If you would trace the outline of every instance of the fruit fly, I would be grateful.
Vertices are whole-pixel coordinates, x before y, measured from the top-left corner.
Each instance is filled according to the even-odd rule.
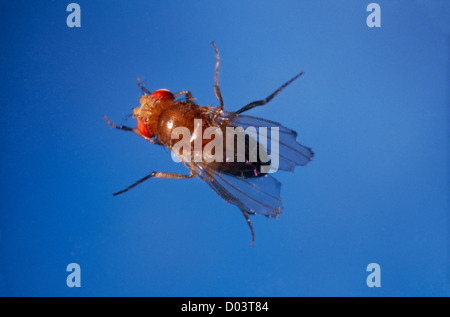
[[[291,83],[303,74],[303,71],[292,78],[263,100],[253,101],[235,112],[226,111],[218,82],[219,64],[220,60],[218,50],[213,41],[216,58],[214,86],[215,95],[219,103],[218,107],[196,105],[190,91],[183,91],[173,94],[168,90],[162,89],[151,92],[144,87],[137,78],[138,85],[142,91],[139,107],[134,108],[133,117],[137,119],[137,127],[117,126],[104,117],[108,124],[117,129],[133,132],[151,143],[163,146],[173,150],[179,138],[173,136],[176,128],[184,128],[189,135],[188,147],[177,153],[181,162],[189,169],[189,174],[180,174],[154,171],[126,188],[112,195],[116,196],[127,191],[150,178],[188,179],[197,176],[204,181],[221,197],[229,203],[237,206],[245,218],[251,232],[251,247],[254,243],[254,232],[249,215],[261,214],[267,217],[276,217],[281,213],[283,206],[280,196],[281,183],[272,176],[271,171],[263,168],[265,162],[259,154],[248,160],[253,148],[245,142],[243,159],[236,159],[235,151],[230,155],[228,151],[216,152],[222,160],[210,161],[192,159],[195,148],[203,150],[216,138],[216,134],[208,140],[202,139],[203,133],[209,128],[215,128],[219,133],[231,128],[259,128],[260,134],[255,146],[271,151],[271,161],[273,154],[277,155],[277,169],[293,172],[295,166],[304,166],[314,157],[311,149],[302,145],[297,142],[297,133],[276,122],[241,114],[255,107],[265,105]],[[236,151],[236,134],[229,140],[227,134],[227,141],[222,143]],[[276,129],[277,134],[267,134],[267,128]],[[244,140],[256,139],[246,134]],[[184,101],[175,99],[183,97]],[[201,122],[196,127],[195,122]]]

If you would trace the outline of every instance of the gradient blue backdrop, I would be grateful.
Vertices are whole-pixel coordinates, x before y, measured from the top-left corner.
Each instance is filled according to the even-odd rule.
[[[366,22],[368,1],[81,1],[81,28],[66,27],[68,1],[0,1],[1,132],[0,295],[31,296],[301,296],[449,296],[449,122],[448,103],[449,1],[377,1],[381,7],[381,28],[368,28]],[[285,209],[279,219],[252,216],[256,234],[255,248],[250,248],[250,232],[239,210],[223,201],[201,180],[150,180],[120,197],[110,195],[152,171],[186,172],[184,167],[171,161],[168,152],[129,133],[115,130],[106,125],[102,115],[107,114],[114,122],[134,125],[134,119],[124,119],[137,104],[140,93],[134,78],[140,76],[149,89],[191,90],[198,104],[217,105],[213,90],[214,52],[209,42],[216,41],[221,55],[220,83],[227,110],[236,110],[248,102],[263,98],[302,69],[306,73],[266,106],[253,110],[251,114],[280,122],[298,132],[300,142],[314,149],[316,156],[308,167],[298,167],[294,174],[278,172]],[[66,266],[73,261],[81,266],[81,288],[66,287]],[[366,266],[373,262],[381,265],[381,288],[368,288]]]

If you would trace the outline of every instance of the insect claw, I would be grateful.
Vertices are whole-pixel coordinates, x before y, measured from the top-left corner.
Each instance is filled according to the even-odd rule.
[[[110,125],[113,127],[115,127],[115,126],[112,122],[111,123],[107,117],[106,113],[104,116],[105,121]]]

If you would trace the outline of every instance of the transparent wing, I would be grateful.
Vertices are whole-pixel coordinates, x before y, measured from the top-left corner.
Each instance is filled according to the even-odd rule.
[[[203,180],[220,196],[229,203],[238,206],[244,212],[250,214],[261,214],[270,217],[276,217],[280,214],[283,207],[280,194],[281,183],[268,174],[262,176],[247,178],[219,172],[205,165],[197,164],[197,174]]]
[[[287,128],[276,122],[251,116],[244,116],[229,112],[224,111],[223,115],[217,119],[231,126],[237,127],[240,126],[245,129],[249,127],[254,127],[258,129],[258,143],[261,137],[266,138],[267,142],[266,146],[269,153],[278,154],[279,160],[279,164],[278,169],[292,172],[296,166],[305,166],[308,162],[312,160],[314,154],[311,149],[298,143],[297,138],[297,133],[291,129]],[[270,128],[275,128],[278,127],[278,136],[275,138]],[[259,128],[267,128],[265,130]]]

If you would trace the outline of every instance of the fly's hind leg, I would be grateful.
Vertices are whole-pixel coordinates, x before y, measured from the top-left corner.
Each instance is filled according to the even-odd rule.
[[[219,66],[220,62],[219,53],[217,48],[214,42],[213,42],[211,43],[214,48],[216,56],[215,74],[214,87],[215,95],[219,102],[219,106],[218,109],[220,113],[224,108],[223,101],[223,100],[218,83]]]
[[[185,95],[186,102],[194,104],[194,100],[192,95],[190,91],[184,90],[186,91],[183,91],[179,92],[174,95],[174,98],[176,98],[182,95]]]
[[[153,177],[158,178],[180,179],[182,179],[192,178],[196,175],[192,170],[191,173],[188,175],[172,173],[162,172],[153,172],[129,186],[123,190],[120,191],[113,194],[113,196],[116,196],[125,192],[131,189],[140,184],[148,179]]]
[[[263,100],[255,101],[248,104],[237,111],[236,113],[239,114],[249,110],[257,106],[259,106],[263,105],[267,103],[283,90],[283,89],[291,83],[296,79],[301,76],[304,72],[302,71],[287,82],[266,98]]]
[[[251,221],[247,212],[242,210],[241,210],[243,215],[244,215],[245,218],[250,229],[252,238],[250,246],[253,247],[254,245],[254,234],[253,225],[252,227]]]

